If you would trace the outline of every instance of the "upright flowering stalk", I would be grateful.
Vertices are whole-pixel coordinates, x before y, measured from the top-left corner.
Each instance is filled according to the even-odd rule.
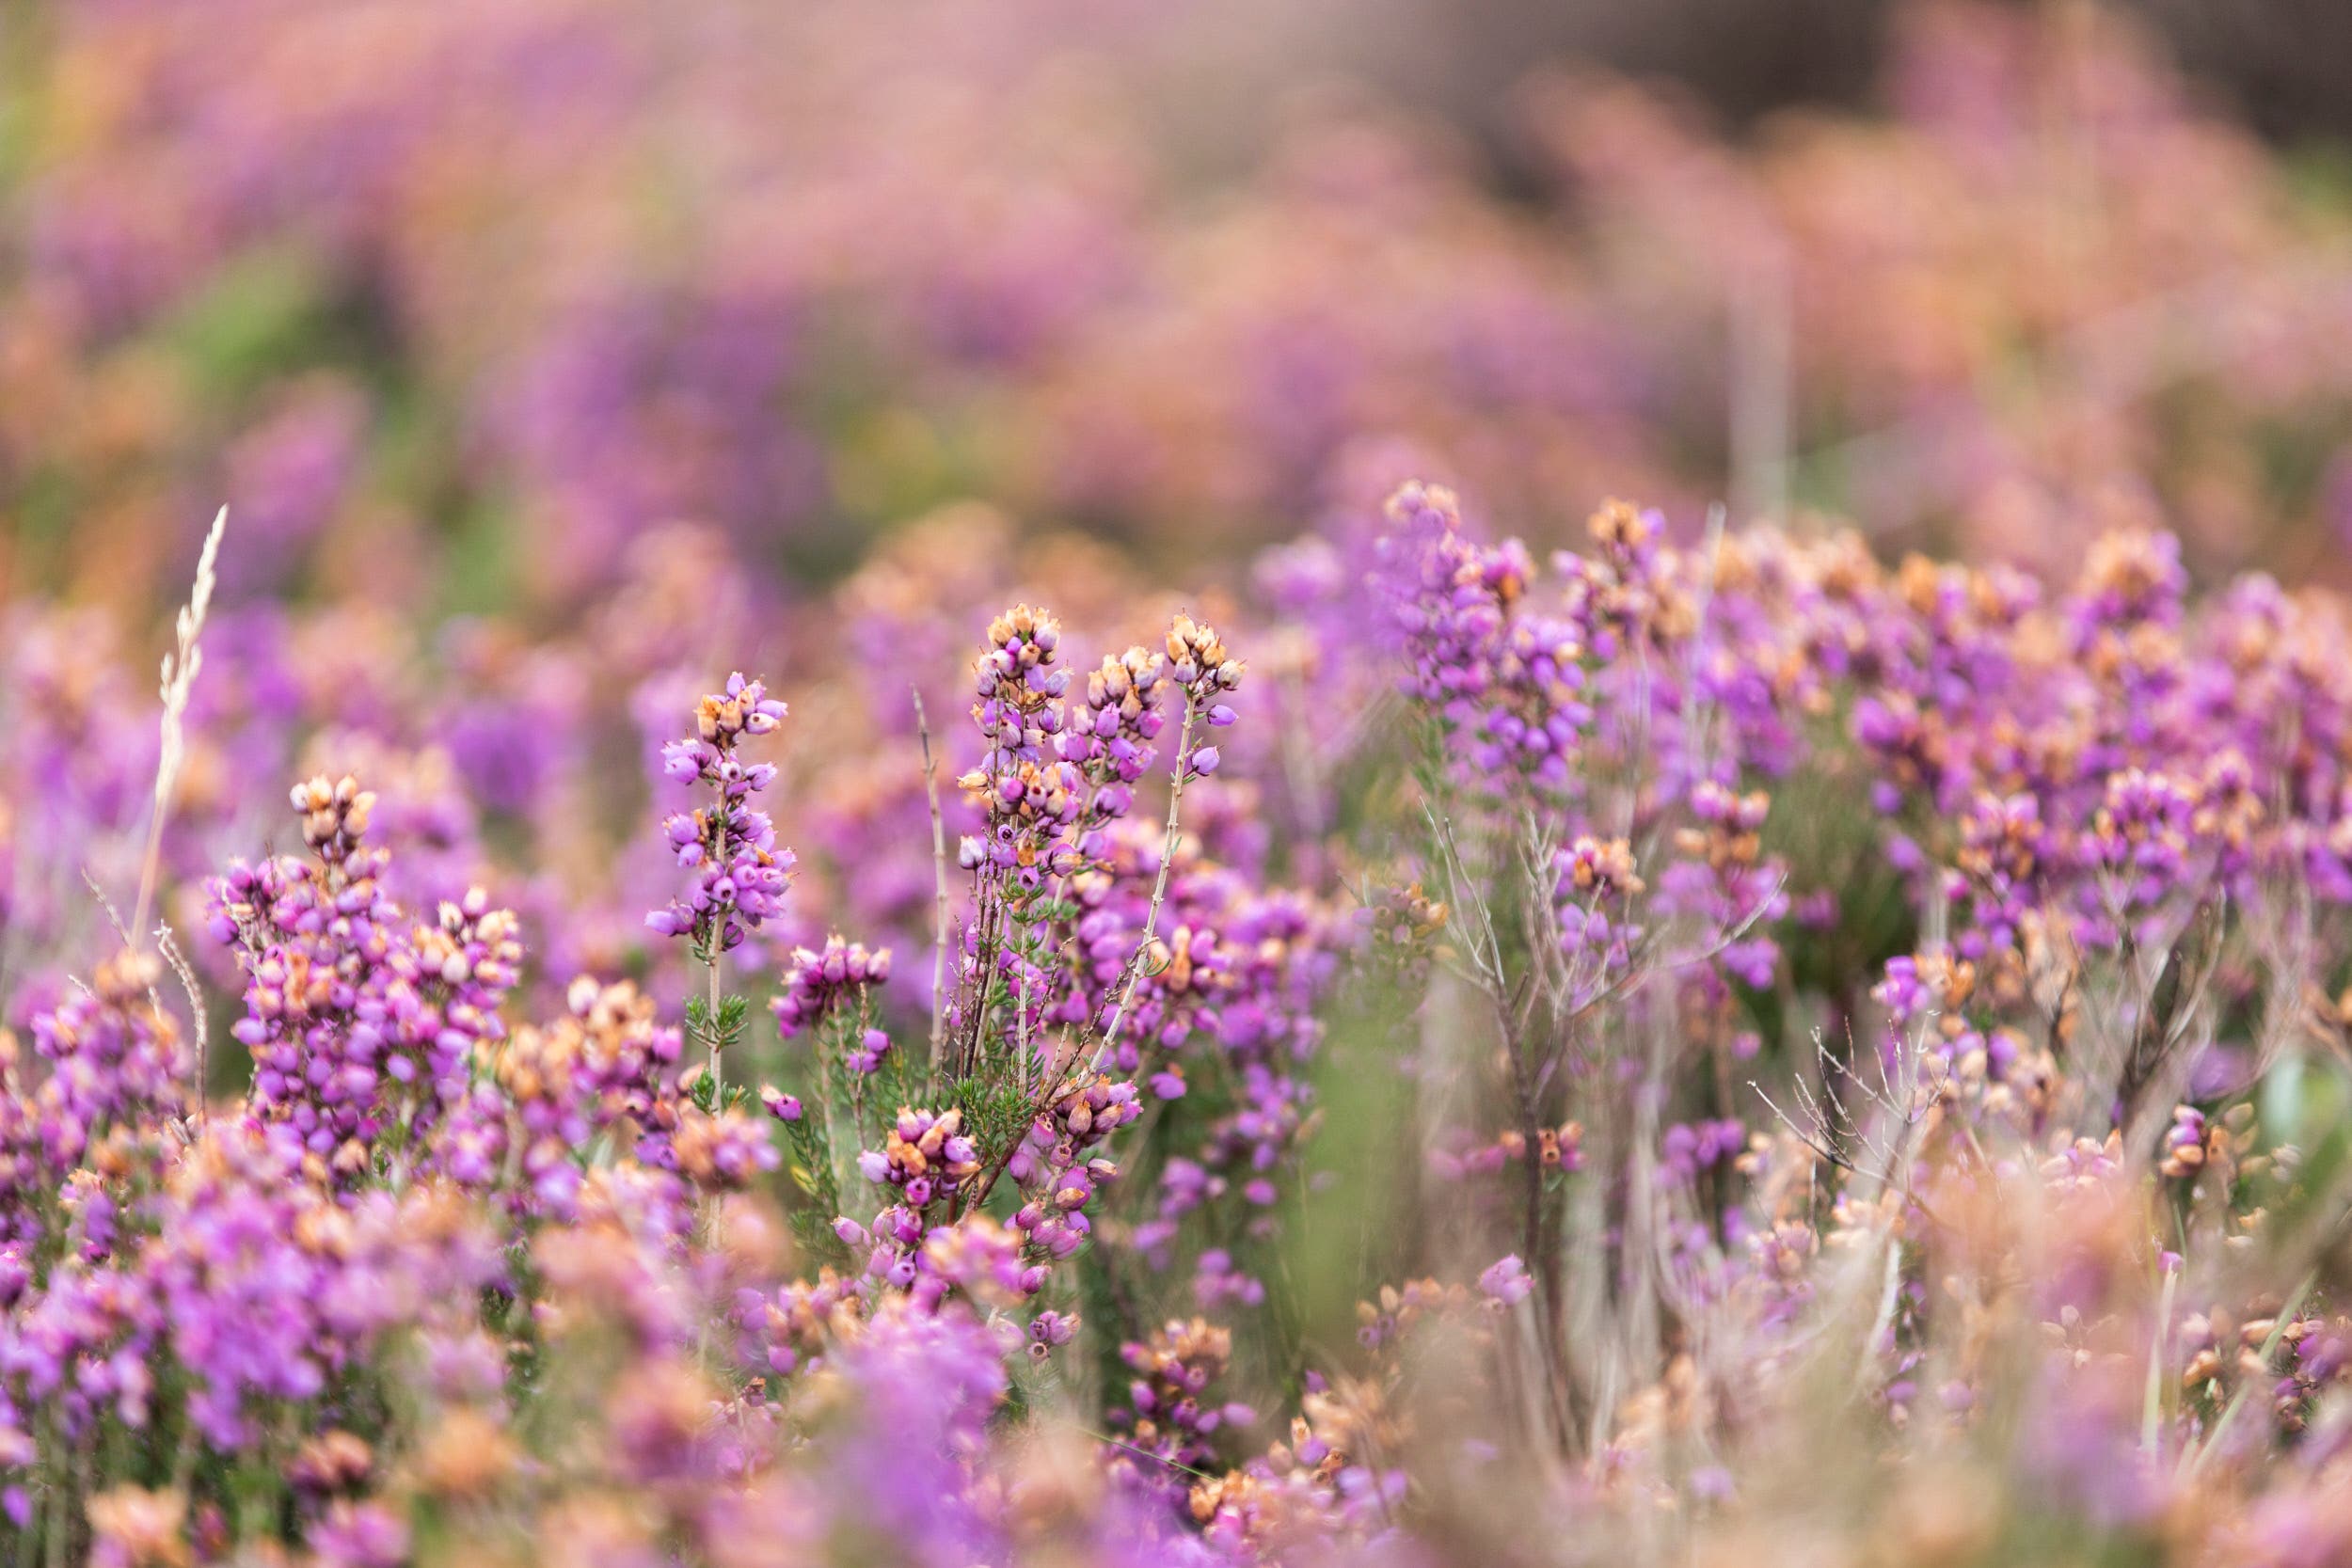
[[[1182,614],[1170,625],[1163,654],[1137,647],[1104,660],[1073,699],[1069,672],[1060,667],[1060,628],[1051,616],[1024,605],[995,619],[977,667],[974,721],[987,745],[980,761],[959,780],[969,799],[988,815],[986,830],[962,841],[961,860],[974,875],[974,915],[964,930],[952,1068],[956,1079],[982,1084],[1003,1075],[1025,1105],[1005,1130],[1021,1127],[1072,1085],[1068,1074],[1099,1070],[1143,973],[1169,961],[1154,945],[1184,785],[1218,768],[1218,752],[1200,737],[1234,719],[1221,697],[1238,685],[1244,670],[1213,629]],[[1107,931],[1093,914],[1127,852],[1117,828],[1134,808],[1134,785],[1152,768],[1164,721],[1158,704],[1171,689],[1183,703],[1168,815],[1151,898],[1139,927]],[[1101,968],[1105,946],[1113,949],[1106,984]]]
[[[743,737],[772,733],[787,712],[784,702],[768,698],[763,683],[732,673],[723,692],[705,696],[695,707],[695,734],[663,746],[663,771],[675,781],[709,786],[716,798],[711,805],[674,813],[662,826],[679,864],[694,874],[687,893],[645,916],[648,927],[664,936],[685,938],[707,973],[707,995],[689,1022],[709,1048],[712,1080],[719,1079],[721,1052],[740,1031],[744,1008],[722,1000],[720,958],[780,911],[794,857],[776,844],[772,820],[750,801],[775,778],[774,765],[746,763],[738,753]]]
[[[1154,1104],[1181,1097],[1185,1078],[1172,1056],[1197,1038],[1216,1055],[1200,1069],[1241,1102],[1218,1119],[1201,1157],[1218,1170],[1248,1169],[1232,1189],[1259,1212],[1274,1203],[1272,1175],[1306,1126],[1307,1084],[1287,1064],[1307,1059],[1314,1036],[1304,1010],[1323,974],[1320,920],[1296,898],[1260,894],[1248,874],[1220,867],[1200,845],[1179,843],[1175,828],[1187,785],[1220,766],[1207,735],[1235,720],[1225,700],[1245,673],[1215,630],[1185,615],[1171,623],[1160,650],[1136,646],[1102,659],[1082,683],[1065,669],[1060,627],[1049,613],[1024,606],[994,619],[975,671],[974,720],[984,752],[958,781],[986,826],[962,841],[961,862],[974,877],[972,911],[959,943],[953,1048],[930,1075],[892,1040],[882,999],[891,955],[838,937],[792,954],[772,1008],[781,1038],[808,1052],[810,1072],[792,1094],[771,1086],[759,1096],[793,1150],[792,1180],[814,1203],[792,1217],[808,1250],[855,1273],[854,1284],[786,1293],[741,1321],[749,1362],[789,1373],[818,1347],[810,1307],[856,1300],[876,1312],[907,1299],[927,1310],[963,1295],[1008,1310],[1041,1294],[1056,1268],[1085,1250],[1120,1170],[1115,1141]],[[1182,703],[1165,830],[1134,821],[1135,787],[1158,765],[1169,695]],[[1025,1333],[1027,1356],[1043,1362],[1077,1330],[1073,1312],[1039,1303]],[[1264,1289],[1229,1266],[1237,1298]],[[1000,1180],[1013,1191],[997,1213],[986,1207]],[[1252,1237],[1269,1235],[1270,1215],[1248,1221]]]
[[[1051,984],[1041,969],[1041,925],[1048,927],[1059,914],[1051,885],[1079,868],[1085,820],[1098,805],[1118,806],[1118,798],[1089,800],[1086,777],[1059,744],[1071,725],[1064,700],[1072,677],[1059,659],[1060,626],[1051,615],[1025,605],[997,617],[988,628],[989,648],[976,662],[974,721],[986,744],[981,758],[958,780],[969,799],[988,814],[985,832],[962,840],[959,860],[975,875],[975,915],[969,930],[963,981],[959,988],[955,1069],[966,1076],[979,1066],[989,1017],[996,1007],[1009,1006],[1016,1014],[1011,1030],[1015,1075],[1025,1083],[1035,1031]],[[1092,712],[1083,709],[1079,726],[1091,731]]]
[[[1236,713],[1219,699],[1239,687],[1247,666],[1232,657],[1214,628],[1179,613],[1166,637],[1170,678],[1184,698],[1177,760],[1170,773],[1170,800],[1161,856],[1144,927],[1117,1002],[1101,1032],[1104,1048],[1115,1044],[1120,1023],[1146,959],[1152,956],[1157,921],[1165,900],[1170,863],[1173,858],[1183,792],[1187,782],[1215,773],[1221,758],[1215,744],[1195,744],[1195,737],[1206,729],[1230,726]]]
[[[765,1085],[760,1096],[771,1115],[784,1124],[797,1159],[791,1173],[797,1184],[822,1206],[822,1212],[798,1216],[823,1249],[848,1173],[842,1159],[881,1142],[894,1108],[917,1097],[907,1053],[897,1049],[880,1023],[880,990],[891,974],[891,950],[873,951],[834,934],[821,949],[795,948],[771,1006],[780,1038],[788,1044],[805,1037],[812,1051],[814,1073],[803,1085],[807,1099]]]
[[[1424,751],[1412,776],[1427,875],[1453,911],[1448,965],[1501,1037],[1493,1110],[1446,1141],[1518,1151],[1514,1291],[1522,1280],[1536,1299],[1543,1384],[1560,1392],[1586,1376],[1565,1334],[1563,1219],[1579,1201],[1559,1129],[1581,1124],[1613,1140],[1654,1113],[1655,1086],[1689,1060],[1710,1060],[1722,1102],[1740,1039],[1740,990],[1770,987],[1780,958],[1767,924],[1782,912],[1781,868],[1763,847],[1769,780],[1789,749],[1784,711],[1795,689],[1776,641],[1760,631],[1746,598],[1756,569],[1714,542],[1704,554],[1674,548],[1658,514],[1610,501],[1589,520],[1587,549],[1556,555],[1543,578],[1518,544],[1481,545],[1467,534],[1453,495],[1438,487],[1407,483],[1391,498],[1372,580]],[[1614,1245],[1647,1269],[1660,1257],[1655,1141],[1646,1133],[1589,1156],[1624,1183],[1626,1225]],[[1555,1440],[1571,1426],[1565,1402],[1535,1416]],[[1466,1175],[1480,1166],[1446,1152]],[[1718,592],[1733,573],[1740,593]]]
[[[237,863],[209,886],[208,919],[215,939],[230,948],[246,979],[245,1013],[230,1033],[253,1053],[254,1078],[247,1109],[263,1120],[291,1122],[317,1173],[352,1185],[365,1179],[381,1155],[393,1169],[411,1170],[415,1146],[464,1098],[477,1048],[505,1037],[500,1010],[523,957],[515,918],[476,888],[461,901],[441,903],[431,922],[411,920],[383,888],[391,856],[368,837],[376,798],[348,774],[332,784],[322,774],[294,786],[289,798],[313,858],[281,856],[252,866]]]

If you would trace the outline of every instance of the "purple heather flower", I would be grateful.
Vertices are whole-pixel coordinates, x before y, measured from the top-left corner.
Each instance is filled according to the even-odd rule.
[[[787,713],[784,703],[768,698],[762,683],[732,673],[723,692],[704,697],[695,710],[695,734],[663,746],[662,770],[675,782],[710,787],[716,795],[712,804],[673,814],[663,824],[663,835],[681,867],[696,873],[689,892],[645,916],[647,927],[662,936],[691,938],[698,950],[713,954],[733,949],[762,924],[779,914],[795,857],[777,845],[771,819],[749,801],[776,776],[772,764],[746,764],[738,753],[742,738],[772,733]]]
[[[1489,1300],[1502,1307],[1514,1306],[1526,1299],[1533,1290],[1534,1282],[1518,1254],[1510,1254],[1502,1258],[1480,1274],[1479,1286]]]

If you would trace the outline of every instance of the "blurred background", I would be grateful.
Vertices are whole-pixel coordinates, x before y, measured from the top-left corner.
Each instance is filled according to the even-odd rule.
[[[1675,81],[1736,126],[1793,104],[1814,103],[1863,111],[1883,103],[1876,91],[1906,8],[1899,0],[1794,0],[1777,7],[1750,0],[1674,0],[1653,5],[1611,4],[1604,0],[1474,0],[1452,6],[1396,0],[1391,26],[1362,31],[1333,29],[1324,37],[1350,39],[1350,62],[1392,83],[1422,82],[1438,107],[1498,126],[1486,110],[1534,58],[1580,57],[1622,72]],[[2341,65],[2352,44],[2352,19],[2326,0],[2117,0],[2111,8],[2191,74],[2208,103],[2280,142],[2341,136],[2352,128]],[[2020,0],[2015,9],[2060,9]]]
[[[2352,583],[2352,190],[2326,40],[2351,24],[2321,5],[1735,1],[1548,6],[1526,0],[14,0],[0,40],[0,978],[64,965],[98,933],[89,888],[135,885],[156,760],[152,673],[215,509],[232,509],[166,854],[183,927],[203,874],[278,842],[286,777],[356,769],[381,794],[411,904],[487,881],[545,937],[544,974],[656,974],[641,919],[675,876],[649,833],[657,746],[728,669],[762,673],[792,703],[781,828],[803,859],[785,945],[839,928],[924,945],[930,869],[882,847],[929,842],[914,689],[950,763],[964,754],[965,661],[989,615],[1022,597],[1053,607],[1080,646],[1122,646],[1181,604],[1216,619],[1262,673],[1268,721],[1233,756],[1236,817],[1283,846],[1323,841],[1318,748],[1341,752],[1312,635],[1389,489],[1416,475],[1457,487],[1474,529],[1565,544],[1604,496],[1640,499],[1689,536],[1712,508],[1804,533],[1853,526],[1883,557],[1926,548],[2072,577],[2091,539],[2116,525],[2173,529],[2190,572]]]
[[[1350,0],[855,5],[825,0],[20,1],[7,10],[0,150],[0,567],[10,597],[57,594],[150,618],[177,596],[215,505],[236,509],[225,597],[364,598],[424,621],[487,609],[554,626],[618,581],[633,545],[673,523],[703,529],[734,570],[788,597],[838,580],[891,534],[946,503],[989,502],[1026,531],[1069,530],[1199,578],[1413,468],[1454,480],[1478,512],[1546,540],[1610,492],[1656,501],[1685,525],[1719,498],[1741,516],[1851,515],[1880,540],[2046,559],[2119,513],[2160,515],[2184,533],[2193,565],[2328,573],[2352,519],[2345,103],[2352,18],[2316,0],[1994,4],[1687,0],[1658,4]]]

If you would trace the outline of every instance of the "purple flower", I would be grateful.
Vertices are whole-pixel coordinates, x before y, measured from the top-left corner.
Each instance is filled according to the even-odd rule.
[[[1533,1291],[1534,1282],[1518,1254],[1510,1254],[1503,1257],[1482,1272],[1479,1277],[1480,1288],[1488,1299],[1500,1307],[1508,1307],[1525,1300]]]
[[[663,822],[663,835],[680,867],[696,873],[687,893],[647,914],[646,926],[661,936],[690,938],[698,952],[712,955],[733,949],[764,923],[779,914],[795,857],[777,845],[771,819],[749,801],[776,776],[772,764],[746,764],[738,753],[742,738],[772,733],[787,713],[784,703],[768,698],[761,682],[732,673],[723,692],[704,697],[695,710],[695,733],[662,747],[662,771],[675,782],[709,787],[715,796],[710,805],[674,814]]]

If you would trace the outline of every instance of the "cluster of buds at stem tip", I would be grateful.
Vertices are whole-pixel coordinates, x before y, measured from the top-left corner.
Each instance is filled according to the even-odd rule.
[[[1061,746],[1067,721],[1063,701],[1071,673],[1059,665],[1060,627],[1051,614],[1024,604],[995,618],[988,629],[989,649],[976,661],[973,718],[987,744],[979,764],[960,776],[958,784],[990,816],[989,835],[964,839],[960,857],[966,868],[1020,869],[1025,879],[1072,867],[1052,865],[1054,842],[1073,830],[1085,810],[1084,779],[1077,767],[1054,752]],[[1074,866],[1074,856],[1064,842],[1061,855]]]
[[[2202,1170],[2207,1161],[2207,1121],[2202,1112],[2193,1106],[2184,1104],[2176,1107],[2172,1124],[2168,1130],[2164,1141],[2160,1167],[2161,1174],[2167,1178],[2179,1179],[2193,1176]]]
[[[952,1196],[962,1183],[978,1173],[980,1166],[975,1140],[961,1132],[961,1112],[954,1108],[937,1114],[902,1107],[882,1150],[868,1150],[859,1155],[859,1170],[869,1181],[901,1188],[907,1204],[918,1212],[937,1198]]]
[[[837,934],[829,937],[822,951],[801,946],[792,952],[780,992],[771,1005],[781,1037],[790,1038],[822,1019],[832,1008],[854,998],[866,986],[886,982],[891,971],[892,954],[888,947],[870,951],[862,944],[847,942]]]
[[[1232,724],[1235,713],[1218,698],[1237,686],[1245,671],[1213,629],[1183,614],[1169,626],[1163,655],[1139,645],[1103,659],[1073,693],[1072,672],[1060,662],[1061,629],[1050,614],[1025,604],[999,616],[988,626],[988,649],[976,660],[974,720],[986,745],[982,756],[957,780],[968,800],[988,813],[988,831],[961,840],[959,863],[1023,895],[1102,863],[1108,850],[1107,828],[1134,806],[1134,786],[1152,766],[1155,742],[1166,723],[1158,700],[1171,682],[1183,692],[1188,753],[1178,762],[1184,778],[1215,772],[1220,753],[1192,732]]]
[[[1173,619],[1165,642],[1170,662],[1169,676],[1187,690],[1196,688],[1204,678],[1213,679],[1219,689],[1232,690],[1239,685],[1245,667],[1242,661],[1231,658],[1218,634],[1211,627],[1181,612]]]
[[[324,862],[333,866],[346,861],[367,832],[376,796],[360,788],[356,778],[348,774],[331,784],[323,773],[294,786],[290,798],[294,809],[302,816],[304,842]]]
[[[663,769],[674,781],[714,786],[718,800],[711,806],[675,813],[663,823],[665,838],[680,866],[696,873],[686,895],[647,914],[646,926],[660,935],[691,937],[699,951],[721,952],[734,948],[765,921],[780,912],[794,856],[777,845],[771,819],[750,804],[752,796],[773,782],[776,770],[771,764],[745,764],[737,753],[743,737],[771,733],[786,714],[786,704],[768,697],[762,682],[732,673],[723,691],[703,697],[695,708],[695,734],[663,746]]]
[[[1234,722],[1234,709],[1213,699],[1218,694],[1237,689],[1247,669],[1243,661],[1232,657],[1218,634],[1211,627],[1181,612],[1173,619],[1166,639],[1170,678],[1185,694],[1188,707],[1212,727],[1223,728]],[[1187,775],[1202,776],[1215,772],[1220,760],[1215,745],[1200,745],[1184,760]]]
[[[1639,876],[1629,842],[1622,838],[1600,840],[1581,833],[1561,857],[1561,874],[1565,890],[1576,896],[1632,895],[1645,892],[1645,880]]]
[[[1098,669],[1088,676],[1082,703],[1056,745],[1061,758],[1083,768],[1096,790],[1090,816],[1103,821],[1124,814],[1132,803],[1131,786],[1150,766],[1152,744],[1165,722],[1155,705],[1167,677],[1164,658],[1137,644],[1121,655],[1106,656]]]
[[[975,662],[976,694],[982,699],[995,699],[1024,712],[1034,711],[1063,693],[1068,684],[1068,672],[1056,669],[1062,631],[1057,619],[1046,611],[1022,604],[992,620],[986,635],[991,648]]]

